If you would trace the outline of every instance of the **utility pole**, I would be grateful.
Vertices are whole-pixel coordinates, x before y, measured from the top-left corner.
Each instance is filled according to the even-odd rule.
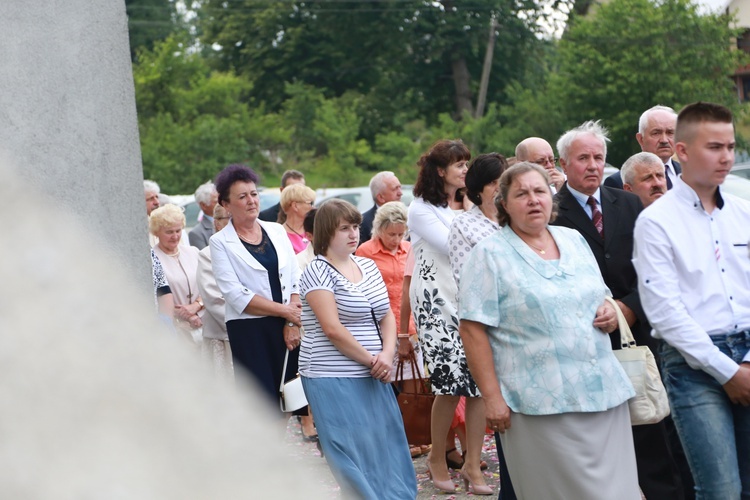
[[[480,88],[478,98],[475,114],[475,118],[480,118],[483,116],[487,93],[490,73],[492,64],[496,34],[497,25],[494,14],[491,19],[489,36],[483,67],[480,84]]]

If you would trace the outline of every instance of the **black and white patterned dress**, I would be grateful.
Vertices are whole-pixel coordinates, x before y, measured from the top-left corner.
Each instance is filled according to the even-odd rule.
[[[460,273],[464,263],[472,249],[478,242],[500,230],[500,227],[497,221],[488,219],[477,205],[470,209],[470,210],[459,215],[453,221],[450,228],[449,255],[453,276],[458,286],[460,286]]]
[[[457,287],[452,274],[448,253],[448,238],[450,224],[455,214],[448,208],[436,207],[417,198],[410,206],[408,221],[413,243],[413,249],[416,261],[410,288],[410,300],[419,338],[434,394],[473,397],[481,396],[468,368],[464,348],[458,332],[457,301]]]

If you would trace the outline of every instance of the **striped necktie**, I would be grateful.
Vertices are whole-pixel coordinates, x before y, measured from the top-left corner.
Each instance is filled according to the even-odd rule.
[[[592,212],[592,220],[600,236],[604,239],[603,226],[603,219],[602,214],[598,207],[596,199],[592,196],[590,196],[587,201],[587,204],[590,205]]]
[[[670,190],[672,189],[673,185],[672,181],[669,175],[669,168],[667,164],[665,164],[665,173],[667,189]]]

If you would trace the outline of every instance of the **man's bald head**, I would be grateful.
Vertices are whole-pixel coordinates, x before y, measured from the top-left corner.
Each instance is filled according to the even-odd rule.
[[[531,137],[525,139],[518,144],[515,151],[516,158],[520,162],[526,161],[538,164],[547,169],[555,168],[555,159],[553,150],[550,144],[544,139],[536,137]]]

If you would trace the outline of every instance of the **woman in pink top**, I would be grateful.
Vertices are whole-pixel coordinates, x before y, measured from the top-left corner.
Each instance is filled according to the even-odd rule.
[[[301,253],[308,247],[309,241],[306,237],[303,224],[305,216],[313,207],[315,199],[315,191],[308,187],[302,184],[294,184],[287,187],[282,191],[280,201],[281,208],[286,215],[286,221],[282,224],[292,244],[295,254]]]

